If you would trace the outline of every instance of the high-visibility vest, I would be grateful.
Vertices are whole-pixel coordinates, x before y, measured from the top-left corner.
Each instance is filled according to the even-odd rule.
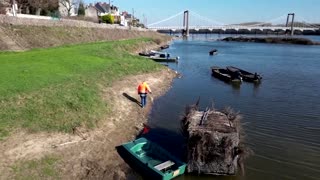
[[[148,83],[141,83],[138,87],[138,91],[139,95],[141,93],[146,93],[151,92],[151,90],[147,84]]]

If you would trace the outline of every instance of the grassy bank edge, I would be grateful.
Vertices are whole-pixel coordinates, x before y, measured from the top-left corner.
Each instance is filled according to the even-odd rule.
[[[141,47],[155,45],[154,39],[146,38],[139,38],[139,39],[119,41],[104,42],[58,47],[46,49],[37,49],[25,52],[13,53],[0,53],[0,59],[6,59],[0,62],[4,71],[1,71],[3,78],[10,77],[9,82],[1,84],[2,89],[6,89],[6,85],[13,87],[22,87],[19,89],[10,89],[10,93],[1,97],[0,106],[2,110],[0,114],[0,139],[4,139],[13,131],[19,129],[24,129],[31,132],[47,131],[48,132],[70,132],[76,127],[81,127],[92,128],[97,126],[103,117],[108,115],[112,105],[108,102],[104,102],[101,97],[102,90],[106,87],[111,86],[114,81],[122,78],[128,75],[147,73],[159,70],[163,68],[162,66],[149,60],[129,54]],[[49,68],[51,73],[45,75],[41,74],[43,69]],[[49,60],[47,61],[42,58],[45,53]],[[59,71],[61,67],[68,69],[62,72]],[[13,84],[12,79],[17,79],[17,84]],[[39,64],[44,66],[34,70]],[[29,72],[29,77],[23,73]],[[35,71],[36,77],[31,74]],[[21,71],[21,63],[24,67]],[[48,57],[58,57],[51,59]],[[21,76],[26,78],[21,80]],[[53,61],[56,65],[52,66]]]

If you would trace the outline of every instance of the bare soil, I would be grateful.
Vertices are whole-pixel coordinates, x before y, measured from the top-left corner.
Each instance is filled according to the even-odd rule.
[[[126,179],[134,173],[121,158],[115,149],[115,147],[130,140],[134,139],[142,127],[142,123],[146,122],[150,111],[152,107],[153,100],[162,95],[169,89],[172,81],[177,74],[170,69],[164,69],[158,72],[127,77],[114,83],[111,87],[101,87],[103,90],[101,96],[105,101],[112,102],[111,115],[102,120],[98,128],[93,130],[81,129],[75,129],[74,134],[52,133],[42,133],[32,134],[19,130],[7,139],[0,143],[0,179],[12,179],[14,175],[11,167],[16,161],[38,159],[47,155],[54,155],[61,158],[58,164],[58,168],[62,179]],[[142,80],[146,80],[152,90],[153,94],[148,96],[148,103],[146,108],[142,109],[139,104],[140,98],[135,89]]]

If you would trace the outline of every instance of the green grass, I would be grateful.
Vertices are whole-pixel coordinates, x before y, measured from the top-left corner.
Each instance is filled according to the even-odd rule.
[[[149,60],[129,54],[128,51],[131,51],[142,43],[146,43],[153,40],[143,38],[141,39],[128,40],[68,46],[46,49],[37,49],[25,52],[10,53],[6,52],[0,53],[0,122],[0,140],[9,135],[12,130],[22,128],[33,132],[42,131],[51,131],[70,132],[74,127],[78,126],[95,127],[99,121],[110,112],[111,102],[104,102],[101,97],[101,87],[110,86],[114,81],[124,77],[124,76],[160,70],[162,66]]]
[[[13,171],[15,176],[14,179],[20,180],[26,180],[47,179],[61,179],[59,176],[59,172],[56,167],[57,163],[59,162],[59,158],[51,156],[46,156],[39,160],[34,160],[17,162],[16,164],[11,167]]]

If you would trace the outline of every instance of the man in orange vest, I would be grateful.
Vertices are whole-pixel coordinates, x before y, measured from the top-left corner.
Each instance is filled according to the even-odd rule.
[[[140,85],[139,83],[138,90],[138,94],[140,95],[141,99],[141,106],[143,109],[146,105],[147,101],[146,102],[147,97],[147,94],[150,93],[150,94],[152,93],[150,88],[146,82],[144,80]]]

